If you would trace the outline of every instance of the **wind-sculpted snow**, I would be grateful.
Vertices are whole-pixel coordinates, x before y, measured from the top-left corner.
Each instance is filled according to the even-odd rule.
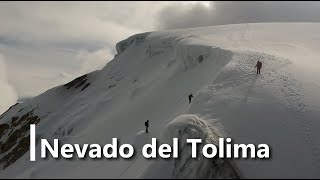
[[[223,129],[216,124],[211,124],[195,115],[181,115],[168,124],[165,128],[161,139],[161,143],[172,144],[172,138],[179,138],[179,158],[167,160],[159,160],[146,169],[145,174],[141,177],[146,178],[152,178],[189,179],[205,179],[228,178],[226,179],[240,178],[240,175],[232,160],[215,158],[213,159],[208,159],[203,156],[201,150],[205,144],[213,144],[218,146],[218,139],[224,137]],[[194,160],[191,156],[191,148],[190,144],[187,144],[187,139],[202,139],[202,144],[197,147],[199,157]]]
[[[175,47],[176,60],[181,63],[181,64],[183,71],[187,71],[188,69],[192,68],[205,61],[213,61],[217,67],[221,65],[222,68],[231,58],[232,56],[233,55],[231,51],[225,50],[218,47],[215,47],[203,45],[193,44],[183,43],[179,44]]]
[[[132,44],[135,43],[143,43],[148,35],[151,33],[147,32],[145,33],[137,34],[126,39],[117,43],[116,46],[117,53],[120,54],[122,52]]]

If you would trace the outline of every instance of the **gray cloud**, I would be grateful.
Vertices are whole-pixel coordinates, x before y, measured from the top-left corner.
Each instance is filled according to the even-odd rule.
[[[182,5],[177,3],[175,4],[169,4],[160,11],[158,15],[157,27],[160,29],[170,29],[187,28],[203,26],[210,24],[211,18],[212,18],[214,13],[213,9],[213,5],[214,4],[210,3],[209,7],[206,6],[200,3],[194,4],[186,4]]]
[[[161,6],[162,2],[158,2],[154,3],[150,2],[0,2],[0,20],[1,24],[0,33],[0,51],[6,58],[8,80],[16,89],[20,98],[38,95],[48,89],[66,82],[85,73],[102,68],[106,63],[112,59],[115,52],[115,44],[119,41],[126,38],[130,35],[144,31],[150,30],[154,27],[152,18],[156,12]],[[61,74],[69,74],[66,76],[61,76]]]
[[[320,22],[320,2],[285,2],[237,1],[230,2],[219,1],[215,2],[211,2],[209,6],[206,6],[202,4],[192,5],[183,5],[186,7],[182,7],[178,4],[169,5],[161,10],[158,16],[158,22],[157,27],[163,29],[170,29],[189,28],[203,26],[207,26],[229,24],[247,23],[270,22]]]
[[[7,66],[5,70],[4,65],[0,67],[6,71],[6,78],[0,82],[6,82],[6,92],[10,93],[8,89],[12,90],[12,100],[16,95],[15,90],[17,91],[19,98],[38,95],[48,89],[66,82],[85,73],[102,68],[108,61],[112,59],[115,53],[114,47],[117,42],[133,34],[148,31],[167,29],[186,28],[234,23],[297,21],[304,22],[320,22],[320,3],[316,2],[197,2],[107,2],[0,2],[0,53],[5,57],[1,62]]]
[[[18,99],[17,94],[14,88],[8,83],[6,71],[6,66],[4,56],[0,53],[0,92],[0,100],[1,98],[0,105],[0,114],[1,114],[8,109],[7,108],[14,104]]]

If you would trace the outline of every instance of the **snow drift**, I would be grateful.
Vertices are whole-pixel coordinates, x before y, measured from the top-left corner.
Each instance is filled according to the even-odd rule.
[[[218,146],[218,139],[223,137],[223,131],[219,129],[218,125],[212,125],[195,115],[181,115],[167,125],[165,128],[161,139],[163,143],[171,144],[173,138],[178,138],[180,143],[179,148],[179,154],[182,154],[176,159],[164,160],[160,159],[147,168],[141,178],[159,178],[182,179],[186,178],[190,179],[227,178],[227,179],[234,178],[240,178],[240,174],[234,166],[232,160],[214,158],[216,159],[208,159],[203,156],[199,156],[196,160],[191,158],[191,148],[186,142],[187,139],[203,139],[203,144],[198,147],[198,152],[202,149],[204,144],[210,143]],[[197,153],[201,155],[201,152]]]
[[[319,70],[320,24],[314,23],[272,23],[268,24],[241,24],[143,33],[132,36],[116,44],[118,54],[101,70],[86,74],[69,83],[52,89],[24,103],[14,106],[0,117],[0,178],[46,178],[50,177],[61,178],[128,178],[149,177],[180,178],[184,177],[201,178],[211,177],[246,178],[319,178],[320,158],[320,99],[318,91],[320,84]],[[120,159],[114,160],[84,160],[74,159],[70,161],[49,159],[30,163],[28,149],[28,127],[30,123],[37,123],[37,137],[52,140],[57,137],[61,143],[95,143],[104,144],[111,143],[112,138],[118,138],[123,143],[130,143],[140,147],[154,136],[165,142],[172,137],[184,138],[198,136],[209,142],[214,142],[217,136],[230,137],[238,143],[266,143],[271,147],[272,157],[267,160],[257,160],[211,161],[203,159],[199,161],[189,161],[190,152],[183,150],[182,157],[176,161],[152,160],[148,161],[139,154],[129,160]],[[254,66],[257,60],[263,61],[262,75],[255,75]],[[150,134],[143,134],[144,122],[150,120]],[[195,97],[190,105],[187,97],[192,92]]]

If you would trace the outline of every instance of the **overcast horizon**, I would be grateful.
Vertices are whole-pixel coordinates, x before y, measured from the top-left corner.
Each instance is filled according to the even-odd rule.
[[[134,34],[150,31],[176,29],[228,24],[270,22],[320,22],[320,2],[212,2],[206,1],[198,2],[194,1],[178,2],[140,2],[0,2],[0,18],[1,22],[0,35],[0,114],[18,100],[18,98],[33,97],[51,88],[65,83],[81,75],[104,67],[107,62],[111,60],[116,53],[115,48],[116,43]]]

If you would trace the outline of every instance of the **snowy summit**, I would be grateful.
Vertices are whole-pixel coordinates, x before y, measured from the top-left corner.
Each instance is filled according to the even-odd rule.
[[[69,83],[51,89],[42,94],[23,103],[17,104],[0,116],[0,174],[1,178],[185,178],[320,178],[320,98],[319,94],[320,82],[320,23],[266,23],[264,24],[242,24],[206,27],[142,33],[134,35],[116,44],[118,54],[101,70],[86,74]],[[31,163],[29,151],[29,124],[37,124],[36,140],[46,139],[53,144],[53,139],[58,139],[62,143],[79,144],[98,143],[102,145],[111,143],[113,138],[117,138],[122,143],[133,144],[137,150],[154,138],[162,142],[171,143],[173,138],[179,138],[180,146],[179,158],[167,160],[158,159],[146,160],[139,151],[131,159],[79,159],[75,158],[71,160],[47,158]],[[219,138],[231,138],[235,143],[254,144],[269,144],[271,153],[270,159],[208,159],[201,157],[192,160],[190,149],[184,142],[188,138],[200,138],[204,142],[218,145]],[[255,67],[259,60],[262,64],[259,75]],[[35,150],[40,152],[39,140]]]

